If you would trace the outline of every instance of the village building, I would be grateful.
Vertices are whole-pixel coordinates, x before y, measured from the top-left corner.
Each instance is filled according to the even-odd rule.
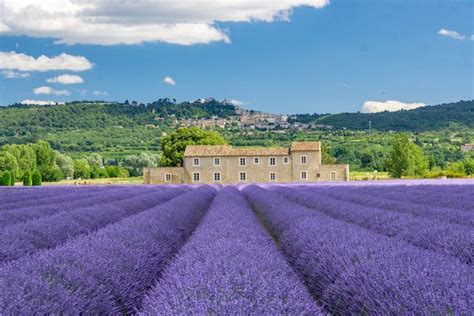
[[[144,182],[148,184],[208,184],[217,183],[226,184],[249,183],[282,182],[307,182],[330,181],[349,181],[349,166],[344,164],[321,164],[321,147],[319,142],[293,142],[289,148],[280,147],[258,148],[241,148],[228,145],[188,145],[185,150],[183,160],[183,166],[173,167],[144,168]]]
[[[465,144],[461,146],[461,151],[467,152],[472,151],[474,151],[474,144]]]

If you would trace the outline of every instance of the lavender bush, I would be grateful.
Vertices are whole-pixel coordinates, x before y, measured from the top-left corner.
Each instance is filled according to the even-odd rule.
[[[185,241],[205,213],[216,191],[208,187],[201,187],[184,194],[164,204],[147,210],[102,229],[95,233],[77,238],[59,247],[7,263],[0,267],[0,310],[2,314],[80,314],[106,314],[129,313],[138,307],[147,289],[151,286],[166,262]]]
[[[80,192],[80,190],[85,188],[79,187],[66,187],[64,186],[60,187],[52,186],[48,187],[43,186],[39,187],[0,187],[0,206],[11,203],[21,201],[25,201],[43,198],[48,197],[58,196],[64,194],[74,192]]]
[[[55,194],[51,195],[47,194],[46,196],[40,195],[33,199],[23,199],[28,194],[23,194],[23,196],[18,198],[14,201],[8,203],[0,202],[0,212],[8,210],[11,210],[23,208],[40,205],[44,203],[53,204],[66,203],[72,200],[86,199],[92,195],[96,195],[100,194],[104,192],[104,187],[95,187],[89,186],[89,187],[74,191],[67,190],[65,191],[55,189]],[[108,192],[119,189],[117,188],[111,188]]]
[[[87,233],[115,222],[123,218],[145,210],[156,205],[167,201],[185,192],[180,189],[176,189],[170,190],[164,189],[162,190],[108,203],[85,208],[71,209],[54,215],[49,217],[45,217],[6,227],[0,234],[0,262],[10,261],[46,248],[51,248],[61,244],[69,239],[81,234]]]
[[[367,190],[362,193],[350,192],[339,190],[316,190],[315,193],[325,193],[335,198],[356,203],[365,206],[374,206],[385,210],[401,212],[426,218],[436,219],[441,221],[446,222],[474,227],[474,213],[464,211],[456,209],[429,205],[425,203],[411,202],[404,201],[402,195],[399,196],[400,200],[396,200],[384,198],[385,194],[384,193],[375,195]]]
[[[306,289],[286,262],[269,236],[258,221],[244,197],[234,187],[226,187],[218,193],[205,217],[188,242],[181,250],[173,262],[164,272],[160,280],[147,295],[141,313],[147,315],[180,314],[218,314],[222,315],[235,314],[319,314],[320,310],[312,300]]]
[[[243,189],[244,194],[258,213],[262,215],[276,237],[289,261],[305,280],[313,295],[333,314],[389,314],[393,315],[408,314],[470,314],[474,308],[472,298],[474,291],[474,275],[471,267],[451,258],[418,248],[399,240],[380,235],[354,225],[333,219],[321,213],[291,202],[277,194],[255,186],[250,186]]]
[[[11,225],[30,220],[53,215],[61,212],[84,207],[88,207],[100,204],[109,203],[115,201],[121,200],[138,195],[145,194],[149,189],[138,190],[127,187],[122,187],[106,192],[96,192],[92,193],[88,191],[84,191],[83,194],[89,195],[85,197],[76,199],[70,197],[68,201],[66,201],[59,203],[50,203],[46,202],[42,204],[39,203],[28,207],[3,211],[0,211],[0,228],[4,228]]]
[[[413,216],[409,214],[402,214],[369,206],[360,205],[338,199],[333,198],[324,194],[316,194],[311,190],[300,189],[298,190],[282,187],[277,189],[278,192],[283,194],[292,201],[325,213],[335,218],[350,222],[371,230],[377,233],[400,239],[419,247],[455,257],[467,264],[472,264],[474,257],[474,233],[472,229],[465,226],[447,223]],[[377,201],[376,197],[373,201]]]

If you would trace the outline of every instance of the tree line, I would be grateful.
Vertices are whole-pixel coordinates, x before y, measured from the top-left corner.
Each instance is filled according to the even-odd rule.
[[[155,167],[159,165],[160,156],[155,154],[145,153],[127,156],[124,160],[119,162],[106,163],[102,156],[97,153],[93,153],[83,158],[74,159],[68,155],[57,151],[52,148],[48,142],[41,140],[36,143],[5,145],[0,149],[0,185],[14,185],[15,182],[22,181],[24,185],[41,185],[42,181],[51,182],[59,181],[65,179],[77,179],[120,178],[132,176],[140,176],[144,167]]]

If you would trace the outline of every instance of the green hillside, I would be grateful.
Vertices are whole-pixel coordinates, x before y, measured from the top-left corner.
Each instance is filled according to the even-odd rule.
[[[372,113],[344,113],[320,117],[312,122],[319,124],[330,125],[339,128],[344,128],[352,130],[363,130],[368,129],[370,120],[373,129],[384,131],[410,131],[415,132],[439,130],[446,128],[455,124],[469,128],[474,128],[474,100],[468,101],[461,101],[453,103],[429,106],[407,111]]]

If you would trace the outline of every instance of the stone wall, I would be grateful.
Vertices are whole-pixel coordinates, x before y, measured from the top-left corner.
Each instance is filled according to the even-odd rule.
[[[317,177],[316,169],[320,166],[321,160],[320,151],[291,151],[292,163],[292,182],[313,182],[317,181]],[[302,163],[302,157],[306,157],[306,163]],[[306,173],[306,180],[302,176],[302,172]]]
[[[159,168],[144,168],[143,175],[143,179],[145,184],[180,184],[185,183],[184,178],[184,167],[161,167]],[[169,175],[169,180],[168,182],[167,175]]]
[[[317,174],[319,174],[319,176],[316,181],[349,181],[349,165],[339,164],[324,164],[319,166],[317,170]]]
[[[199,157],[199,166],[194,166],[192,157],[184,157],[185,179],[188,183],[195,183],[193,180],[193,174],[199,172],[200,183],[214,183],[231,184],[244,183],[267,182],[292,182],[291,156],[283,156],[279,155],[271,156],[234,156],[220,157],[220,165],[216,166],[214,163],[214,157]],[[221,177],[221,181],[214,181],[214,173],[220,172]],[[240,158],[246,158],[246,166],[240,166]],[[246,178],[245,182],[240,180],[240,173],[245,172]],[[270,157],[275,157],[276,165],[270,165]],[[270,178],[271,172],[275,174],[275,181]],[[283,157],[287,157],[288,161],[286,164]],[[255,163],[255,158],[258,158],[258,163]]]

